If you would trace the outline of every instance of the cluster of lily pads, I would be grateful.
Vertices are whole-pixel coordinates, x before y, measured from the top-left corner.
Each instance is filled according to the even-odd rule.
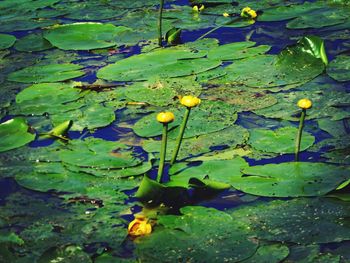
[[[159,0],[127,1],[4,0],[0,2],[0,118],[0,184],[10,184],[13,191],[0,193],[0,262],[155,262],[161,259],[168,262],[265,262],[346,262],[350,259],[349,194],[350,171],[349,126],[350,37],[348,33],[350,3],[345,0],[291,1],[274,0],[270,1],[194,0],[187,4],[166,1],[162,16],[164,47],[159,48],[158,23]],[[301,137],[299,161],[294,161],[295,144],[301,112],[296,103],[303,98],[310,98],[314,106],[306,111],[306,123]],[[161,138],[164,128],[155,118],[160,111],[171,111],[176,118],[167,125],[167,152],[161,155]],[[134,205],[143,205],[142,217],[136,217],[137,224],[145,229],[146,235],[133,240],[127,236],[127,226],[141,207]],[[179,103],[179,98],[186,95],[201,98],[201,103],[190,111]],[[224,211],[199,205],[219,195],[216,202],[224,202]],[[161,157],[172,166],[166,166],[161,180],[155,181]],[[249,7],[256,12],[256,17],[242,17],[242,9]],[[245,36],[233,40],[220,36],[225,33]],[[128,230],[138,233],[132,224]]]

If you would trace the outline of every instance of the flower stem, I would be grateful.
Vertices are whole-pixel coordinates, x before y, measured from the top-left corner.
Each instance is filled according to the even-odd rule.
[[[234,17],[233,19],[223,24],[213,28],[204,34],[202,35],[198,38],[195,40],[200,40],[207,36],[208,35],[221,28],[232,23],[237,21],[241,19],[240,17]]]
[[[173,154],[170,164],[172,165],[175,163],[181,144],[182,140],[187,123],[190,113],[191,108],[187,107],[185,113],[182,123],[180,127],[179,135],[178,136],[176,142],[176,148]]]
[[[163,174],[165,160],[166,154],[167,139],[168,125],[169,124],[165,123],[163,125],[163,129],[161,147],[160,156],[160,160],[157,177],[157,182],[161,183]]]
[[[164,0],[161,0],[160,3],[159,11],[158,24],[158,43],[159,47],[162,47],[162,16],[163,12]]]
[[[302,133],[304,125],[304,121],[306,116],[306,109],[303,109],[301,113],[300,119],[298,132],[296,140],[295,149],[295,161],[297,161],[299,160],[299,156],[301,141]]]

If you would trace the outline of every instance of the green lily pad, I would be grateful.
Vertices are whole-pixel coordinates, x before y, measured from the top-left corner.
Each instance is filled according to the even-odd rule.
[[[249,135],[248,131],[240,126],[234,125],[228,128],[215,132],[194,137],[182,140],[181,148],[178,154],[178,161],[187,157],[202,155],[200,154],[211,152],[215,146],[220,146],[223,148],[234,148],[238,146],[236,145],[244,144],[247,139],[248,139]],[[143,141],[143,149],[148,152],[159,153],[160,149],[161,143],[160,141],[151,140]],[[169,140],[167,148],[166,159],[170,160],[173,152],[175,148],[176,144],[175,140]]]
[[[117,40],[119,34],[130,30],[129,28],[122,26],[117,27],[111,24],[106,24],[89,22],[87,23],[79,23],[56,26],[53,27],[44,33],[44,36],[52,45],[65,50],[88,50],[111,47],[118,44]]]
[[[41,115],[45,113],[50,113],[52,114],[59,113],[82,107],[81,103],[75,102],[81,97],[80,90],[76,88],[74,83],[42,83],[33,85],[23,90],[17,94],[16,99],[16,105],[18,108],[20,113],[30,115],[30,114]]]
[[[101,139],[93,138],[88,138],[83,141],[79,140],[70,141],[69,145],[69,149],[60,151],[60,157],[63,162],[68,164],[85,167],[104,169],[114,169],[130,167],[140,164],[140,160],[139,160],[132,156],[132,153],[128,151],[124,152],[123,151],[126,147],[125,145],[118,143],[110,141],[105,141]]]
[[[215,68],[221,65],[221,61],[215,60],[210,60],[202,57],[206,55],[206,51],[197,51],[192,49],[181,47],[175,47],[173,48],[161,49],[151,52],[130,57],[116,62],[101,69],[97,73],[97,77],[112,81],[136,81],[147,80],[156,77],[166,78],[173,77],[185,76],[207,71],[207,70]]]
[[[0,34],[0,50],[3,49],[9,48],[10,47],[15,43],[16,39],[17,38],[11,35],[5,34]]]
[[[204,258],[207,262],[221,262],[225,257],[232,262],[238,262],[251,256],[255,253],[258,245],[249,238],[249,232],[245,227],[238,223],[233,221],[230,215],[211,208],[197,207],[186,207],[181,209],[182,216],[162,216],[158,221],[159,224],[164,226],[165,229],[158,229],[150,235],[138,239],[136,251],[139,260],[143,262],[155,262],[165,258],[171,262],[177,261],[184,262],[192,261],[195,262],[202,262]]]
[[[115,116],[114,109],[100,105],[96,103],[95,104],[89,105],[78,109],[65,112],[61,114],[52,115],[52,121],[54,125],[57,125],[63,121],[67,118],[73,120],[73,125],[71,130],[77,131],[81,131],[86,128],[92,130],[100,127],[104,127],[110,124],[115,120]]]
[[[337,81],[349,81],[350,79],[350,56],[344,55],[338,55],[335,60],[331,61],[331,62],[327,68],[327,74]]]
[[[188,166],[177,171],[172,167],[169,172],[171,176],[171,181],[166,185],[181,185],[188,188],[188,183],[191,178],[195,178],[201,180],[207,179],[218,182],[226,184],[226,188],[230,188],[231,177],[241,175],[241,169],[248,167],[248,163],[241,157],[237,157],[231,160],[221,160],[205,161],[198,166]]]
[[[323,82],[321,78],[306,84],[299,88],[301,91],[294,91],[286,93],[278,93],[274,94],[278,101],[277,103],[267,108],[261,109],[254,111],[257,114],[269,118],[277,118],[287,120],[299,121],[300,110],[297,106],[298,99],[309,98],[313,101],[313,107],[307,111],[307,119],[311,119],[325,117],[329,117],[333,120],[340,120],[349,117],[348,111],[340,106],[349,104],[349,97],[343,87],[338,85],[335,83],[329,84],[325,82]]]
[[[233,60],[245,58],[263,54],[267,52],[272,47],[265,45],[263,45],[255,47],[253,46],[257,43],[249,41],[245,41],[247,42],[238,42],[219,46],[210,50],[208,53],[208,58],[212,59],[216,59],[224,61],[228,61]]]
[[[1,138],[0,143],[0,152],[2,152],[17,148],[22,146],[34,140],[36,135],[29,132],[28,131],[29,128],[25,120],[21,118],[14,118],[0,124],[0,134]]]
[[[254,148],[258,150],[266,152],[283,153],[293,153],[295,149],[295,143],[298,131],[298,129],[293,127],[284,127],[278,129],[274,131],[265,129],[254,129],[250,130],[250,135],[248,143]],[[312,146],[315,140],[314,136],[304,131],[302,135],[300,151],[303,151]]]
[[[350,230],[349,226],[346,222],[350,212],[348,203],[346,202],[331,200],[327,198],[314,198],[310,199],[276,200],[266,203],[258,203],[254,205],[247,206],[232,210],[233,222],[244,222],[248,224],[252,234],[255,233],[256,237],[260,239],[272,241],[291,242],[299,244],[309,244],[320,243],[339,242],[350,239]],[[328,234],[324,235],[324,229],[327,229]]]
[[[242,177],[235,176],[231,178],[231,182],[234,188],[250,194],[273,197],[287,197],[310,196],[321,196],[337,188],[340,184],[349,179],[350,175],[349,171],[349,167],[343,166],[339,166],[323,163],[293,162],[289,162],[285,163],[261,165],[244,168]]]
[[[30,52],[41,51],[46,50],[52,48],[52,46],[50,42],[43,38],[41,34],[30,34],[18,40],[17,41],[14,47],[16,50],[21,51]]]
[[[66,80],[75,78],[81,76],[85,74],[84,72],[80,70],[82,67],[78,65],[74,64],[54,64],[50,65],[36,65],[29,67],[23,69],[12,73],[8,75],[8,80],[17,82],[30,83],[34,83],[53,82]]]
[[[201,96],[210,100],[218,100],[223,101],[234,106],[237,111],[250,111],[264,108],[269,107],[277,103],[277,99],[272,95],[268,94],[264,92],[244,90],[244,89],[227,86],[221,86],[217,88],[211,88],[207,89],[202,92]]]

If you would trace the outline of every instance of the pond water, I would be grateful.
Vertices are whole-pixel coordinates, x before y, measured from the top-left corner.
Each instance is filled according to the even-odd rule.
[[[278,0],[248,1],[217,0],[165,1],[162,23],[163,36],[173,28],[181,29],[181,34],[171,36],[178,42],[170,44],[167,38],[158,46],[158,14],[160,1],[64,0],[2,0],[0,4],[0,138],[0,262],[246,262],[350,262],[350,196],[348,183],[350,179],[350,95],[350,2],[346,0],[285,1]],[[176,119],[168,124],[164,172],[159,180],[159,167],[162,162],[161,140],[165,130],[155,117],[162,111],[172,111]],[[176,163],[170,165],[182,121],[187,110],[189,117]],[[295,156],[295,144],[302,112],[306,113],[298,161]],[[199,97],[202,102],[190,110],[180,104],[180,99],[187,95]],[[313,107],[303,110],[297,106],[298,101],[305,98],[311,100]],[[248,6],[257,12],[246,10],[248,15],[241,15],[242,10]],[[135,237],[135,230],[148,234]]]

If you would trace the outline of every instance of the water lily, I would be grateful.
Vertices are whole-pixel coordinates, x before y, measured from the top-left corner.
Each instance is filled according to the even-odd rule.
[[[231,15],[226,12],[224,12],[223,15],[225,17],[229,17]]]
[[[312,107],[312,103],[309,99],[305,98],[304,99],[300,99],[297,104],[299,108],[300,107],[302,109],[310,109]]]
[[[312,106],[312,101],[306,98],[302,99],[300,99],[297,104],[299,108],[303,109],[302,110],[300,118],[298,133],[297,135],[295,147],[295,161],[297,161],[299,160],[299,156],[301,141],[302,133],[304,125],[304,123],[306,115],[306,110],[311,108]]]
[[[167,139],[168,127],[168,123],[170,123],[175,120],[173,119],[175,118],[173,113],[171,112],[162,112],[157,115],[157,121],[163,124],[162,141],[161,143],[160,160],[157,177],[157,181],[160,183],[161,183],[163,174],[165,159],[166,153]]]
[[[128,228],[128,233],[130,236],[134,236],[134,237],[146,235],[150,234],[152,231],[152,226],[147,218],[141,215],[139,215],[135,217],[135,219],[131,222],[129,223]]]
[[[257,15],[256,11],[250,8],[250,7],[246,7],[242,9],[241,13],[241,17],[246,18],[253,19],[257,17]]]
[[[202,101],[198,98],[193,96],[185,96],[180,98],[180,102],[184,107],[185,105],[186,109],[184,117],[181,125],[180,128],[179,134],[176,141],[176,148],[174,152],[170,163],[173,164],[175,163],[181,144],[188,119],[190,114],[191,108],[198,106],[201,102]]]

